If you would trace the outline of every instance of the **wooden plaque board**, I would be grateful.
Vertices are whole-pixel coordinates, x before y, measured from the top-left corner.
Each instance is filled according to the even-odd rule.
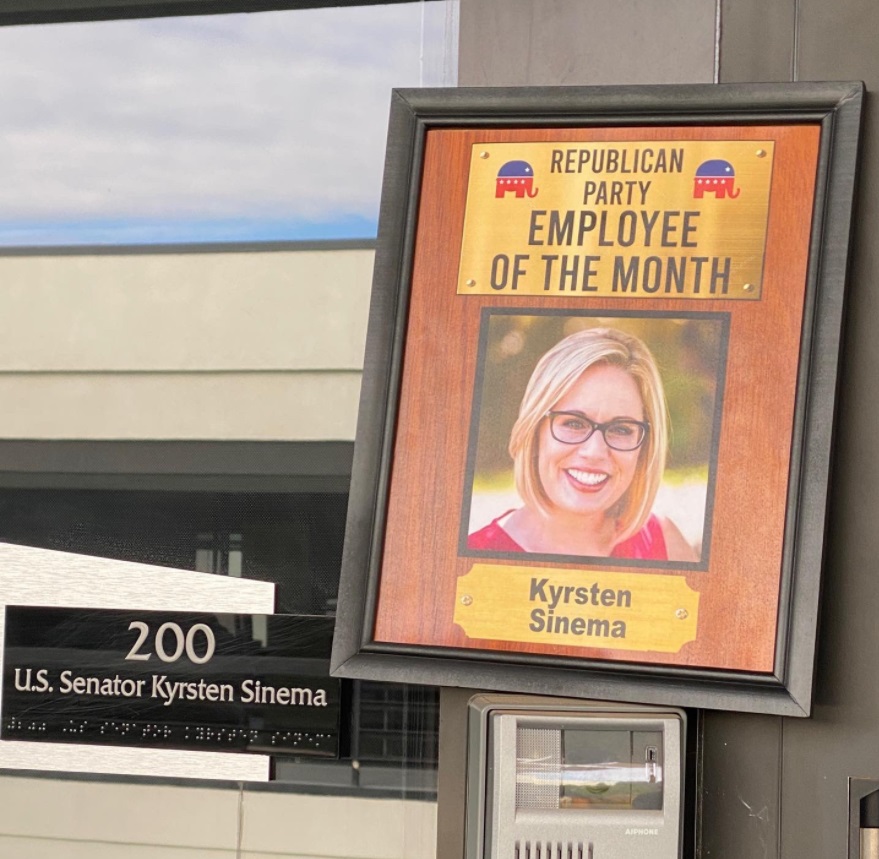
[[[785,86],[416,91],[395,92],[332,669],[343,676],[809,715],[831,438],[862,87],[858,83]]]

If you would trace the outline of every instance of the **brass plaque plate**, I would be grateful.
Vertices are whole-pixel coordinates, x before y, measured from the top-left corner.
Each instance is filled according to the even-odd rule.
[[[709,299],[760,299],[774,152],[774,141],[668,140],[595,143],[483,143],[472,145],[457,292],[464,295]]]
[[[513,565],[475,564],[469,573],[458,579],[454,622],[463,628],[468,638],[672,653],[696,638],[700,594],[690,588],[684,576],[538,568]]]

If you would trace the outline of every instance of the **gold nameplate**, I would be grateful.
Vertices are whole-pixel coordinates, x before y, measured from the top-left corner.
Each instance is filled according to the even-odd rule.
[[[464,295],[522,295],[639,298],[760,299],[774,149],[774,141],[647,141],[584,143],[485,143],[472,146],[457,293]]]
[[[683,576],[554,569],[508,565],[476,564],[457,583],[454,622],[463,628],[469,638],[639,651],[678,652],[682,646],[696,638],[699,594],[690,588]]]

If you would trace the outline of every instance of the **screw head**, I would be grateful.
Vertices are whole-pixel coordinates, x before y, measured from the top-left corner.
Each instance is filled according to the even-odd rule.
[[[466,280],[466,286],[470,287],[474,287],[476,284],[476,280],[471,278]]]
[[[765,150],[761,148],[761,149],[756,150],[755,154],[758,158],[762,158],[766,156],[767,154],[766,150]]]
[[[745,283],[742,287],[744,291],[749,292],[753,291],[755,287],[754,288],[754,284],[750,283]]]
[[[489,157],[489,153],[486,151],[481,151],[479,157],[483,159],[487,159]]]
[[[680,608],[675,611],[675,615],[677,619],[682,620],[686,619],[688,616],[688,612],[685,608]]]
[[[468,606],[472,605],[473,601],[472,596],[468,595],[463,595],[461,598],[461,602],[463,606]]]

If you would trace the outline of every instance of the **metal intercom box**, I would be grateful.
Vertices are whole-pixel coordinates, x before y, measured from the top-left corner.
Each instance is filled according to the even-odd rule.
[[[469,702],[466,859],[622,859],[640,854],[655,859],[678,859],[681,855],[686,716],[682,709],[511,695],[477,695]]]

